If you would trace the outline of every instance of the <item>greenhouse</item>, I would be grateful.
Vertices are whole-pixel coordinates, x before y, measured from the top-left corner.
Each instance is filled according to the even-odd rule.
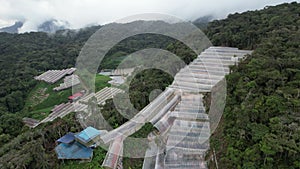
[[[49,70],[46,72],[40,75],[35,77],[36,80],[39,80],[44,81],[48,83],[52,83],[51,84],[56,82],[62,78],[67,75],[69,75],[73,74],[76,69],[77,68],[68,68],[70,69],[56,70]]]
[[[135,116],[132,119],[125,123],[121,126],[111,131],[107,134],[101,137],[105,144],[113,140],[117,137],[122,135],[126,137],[134,133],[140,129],[146,122],[148,122],[158,114],[173,98],[174,96],[174,90],[169,88],[168,88],[163,92],[154,100],[147,106],[143,109]]]
[[[78,76],[76,75],[69,75],[71,76],[67,76],[64,78],[64,82],[62,83],[57,87],[53,88],[53,90],[58,91],[60,91],[71,87],[80,84],[80,81]]]
[[[146,122],[150,122],[160,132],[152,132],[159,135],[162,145],[159,145],[148,137],[150,142],[157,152],[156,154],[150,148],[146,152],[143,168],[150,166],[159,169],[163,168],[168,169],[174,168],[183,169],[206,169],[207,165],[204,158],[209,147],[209,139],[211,132],[210,127],[210,117],[206,112],[203,102],[203,96],[201,93],[211,92],[212,88],[223,79],[225,75],[229,73],[228,65],[233,65],[251,51],[240,51],[236,48],[211,47],[202,53],[194,62],[182,69],[176,74],[173,84],[169,87],[155,99],[130,120],[118,128],[111,131],[101,136],[103,143],[110,143],[109,151],[102,165],[109,168],[116,168],[120,163],[123,151],[123,139],[139,130]],[[149,158],[149,153],[154,156]]]
[[[86,96],[79,100],[79,102],[87,104],[90,98],[95,97],[96,97],[97,101],[98,104],[102,104],[103,103],[108,99],[109,99],[113,98],[116,94],[121,93],[125,92],[124,91],[120,89],[112,87],[106,87],[104,88],[98,92],[96,93],[92,93]]]

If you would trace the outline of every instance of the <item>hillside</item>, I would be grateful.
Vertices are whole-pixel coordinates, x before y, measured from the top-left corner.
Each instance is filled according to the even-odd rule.
[[[52,106],[51,105],[37,106],[36,108],[30,96],[32,96],[35,89],[39,90],[40,87],[49,88],[45,95],[49,94],[54,86],[46,86],[43,84],[37,82],[33,77],[49,69],[59,69],[71,67],[75,65],[75,59],[84,43],[99,27],[93,27],[75,32],[70,30],[58,32],[55,35],[49,36],[45,33],[34,33],[16,34],[0,33],[0,114],[1,123],[0,126],[0,146],[1,146],[25,131],[22,121],[22,117],[34,115],[31,111],[38,110],[38,106],[42,109]],[[55,102],[62,101],[63,97],[57,100],[58,96],[50,95],[48,99],[47,104],[49,103],[49,99]],[[66,96],[72,92],[70,90],[61,92],[62,96]],[[39,102],[44,99],[42,97],[37,101]],[[39,95],[41,96],[43,92],[41,94],[42,89]],[[40,104],[46,104],[41,102]]]
[[[214,21],[210,23],[207,29],[207,33],[210,37],[214,45],[236,46],[245,49],[254,49],[254,54],[237,67],[232,67],[233,73],[226,77],[227,83],[227,101],[225,111],[221,122],[218,129],[214,134],[211,141],[211,148],[216,151],[219,168],[300,168],[300,105],[299,96],[300,86],[300,32],[299,28],[300,22],[300,3],[292,3],[271,7],[267,7],[263,10],[230,15],[224,20]],[[211,168],[215,168],[215,162],[211,161]]]
[[[63,69],[75,66],[75,60],[85,42],[99,27],[91,27],[77,31],[69,30],[59,31],[51,35],[39,32],[35,33],[16,34],[0,33],[0,65],[1,69],[0,73],[1,77],[0,97],[0,119],[2,123],[0,125],[0,163],[6,165],[0,167],[9,168],[27,167],[34,168],[40,168],[41,165],[52,168],[56,168],[61,164],[55,159],[54,146],[55,139],[65,134],[69,131],[77,132],[81,130],[77,121],[75,121],[74,114],[62,119],[58,119],[53,122],[43,125],[31,130],[22,123],[22,117],[31,117],[40,120],[49,114],[54,105],[67,101],[67,96],[71,95],[71,89],[58,92],[51,91],[57,84],[51,85],[34,80],[34,76],[38,75],[48,70],[55,69]],[[177,42],[170,38],[149,34],[144,34],[132,37],[121,42],[109,51],[99,68],[115,68],[127,54],[149,47],[166,49],[175,53],[188,63],[195,57],[194,53],[189,50],[179,42]],[[133,87],[130,88],[132,97],[131,101],[139,110],[149,103],[149,99],[141,99],[142,96],[148,97],[151,91],[158,88],[162,90],[173,81],[164,72],[158,71],[146,71],[137,76],[134,80]],[[108,104],[104,108],[103,113],[108,112],[105,116],[112,126],[116,126],[120,125],[124,122],[124,118],[118,114],[112,102],[108,100]],[[96,87],[97,91],[107,85],[108,77],[98,79],[99,83]],[[97,150],[100,159],[106,152],[101,149]],[[38,147],[38,148],[28,152],[29,147]],[[73,164],[69,163],[62,167],[68,168]],[[49,133],[48,130],[55,131],[56,133]],[[143,88],[149,89],[145,92]],[[37,156],[41,158],[30,158]],[[46,162],[42,164],[41,160]]]
[[[217,129],[211,139],[211,150],[216,151],[218,168],[271,168],[300,168],[300,98],[300,38],[300,3],[291,3],[266,8],[262,10],[231,14],[226,19],[213,21],[208,24],[205,31],[215,46],[230,46],[254,50],[253,54],[237,66],[231,67],[232,74],[226,76],[227,84],[227,102],[223,117]],[[16,34],[0,33],[0,150],[0,168],[99,168],[106,152],[100,148],[96,149],[92,163],[81,163],[77,161],[68,161],[62,162],[57,159],[54,152],[55,140],[70,131],[77,132],[82,129],[73,113],[61,119],[59,118],[54,121],[41,125],[34,129],[30,129],[22,123],[22,117],[30,117],[41,119],[48,114],[52,106],[65,101],[67,96],[71,93],[71,89],[58,92],[52,92],[53,85],[35,81],[33,77],[51,69],[61,69],[74,67],[76,58],[85,42],[100,26],[77,30],[63,30],[50,35],[40,32],[34,33]],[[187,63],[195,58],[195,54],[180,42],[170,38],[157,35],[145,34],[132,37],[121,42],[109,51],[99,68],[113,69],[129,54],[144,48],[160,48],[168,50],[178,55]],[[149,103],[148,97],[153,89],[159,89],[163,90],[174,80],[169,75],[161,71],[153,69],[141,72],[132,81],[130,85],[130,100],[139,111]],[[108,100],[102,111],[104,118],[115,128],[127,121],[117,112],[112,100]],[[124,166],[139,169],[144,159],[132,159],[124,158]],[[154,127],[147,125],[132,136],[146,136]],[[97,77],[99,83],[97,90],[107,86],[108,77]],[[216,168],[215,161],[209,161],[210,168]],[[212,151],[207,156],[209,160],[214,153]],[[41,110],[45,114],[40,114]]]

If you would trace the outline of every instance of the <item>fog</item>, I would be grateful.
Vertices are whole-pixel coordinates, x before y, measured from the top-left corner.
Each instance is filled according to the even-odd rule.
[[[25,21],[24,26],[18,31],[23,32],[32,31],[36,30],[38,25],[47,20],[54,19],[66,21],[70,24],[70,28],[80,28],[94,24],[104,24],[112,22],[127,16],[144,13],[158,13],[172,15],[182,19],[191,21],[206,15],[213,15],[217,18],[225,18],[230,13],[241,12],[251,10],[261,9],[265,7],[291,1],[287,0],[254,0],[250,1],[238,0],[162,0],[82,0],[0,0],[0,27],[12,25],[16,21]]]

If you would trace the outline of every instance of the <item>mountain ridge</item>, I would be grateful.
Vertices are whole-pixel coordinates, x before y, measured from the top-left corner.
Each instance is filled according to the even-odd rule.
[[[18,29],[22,27],[24,23],[20,21],[16,21],[14,24],[14,25],[9,26],[1,28],[0,27],[0,32],[13,33],[11,34],[15,33],[18,33]]]

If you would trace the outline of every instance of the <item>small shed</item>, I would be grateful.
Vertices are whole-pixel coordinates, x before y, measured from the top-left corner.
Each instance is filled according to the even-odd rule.
[[[75,101],[79,99],[83,96],[83,93],[79,92],[74,94],[73,95],[68,97],[69,100],[71,101]]]
[[[77,141],[86,146],[90,146],[95,143],[95,138],[99,136],[100,136],[101,132],[101,131],[96,129],[92,127],[88,127],[79,133],[75,135],[75,137],[76,141]]]

